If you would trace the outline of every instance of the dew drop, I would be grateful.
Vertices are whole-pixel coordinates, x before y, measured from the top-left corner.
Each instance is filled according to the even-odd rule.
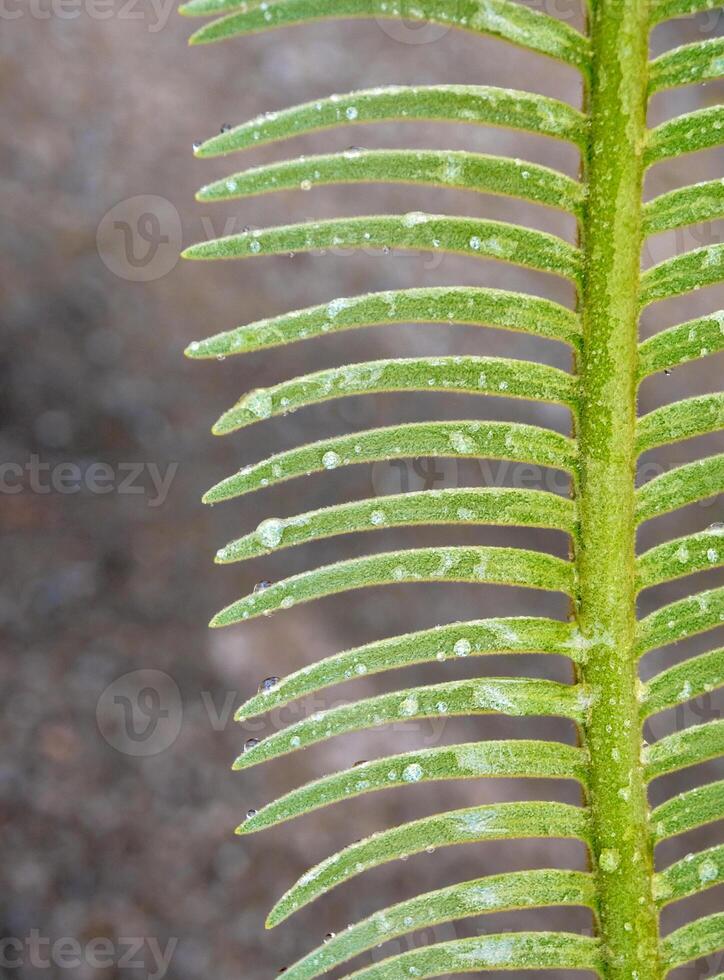
[[[461,638],[454,645],[453,649],[456,656],[461,657],[465,657],[469,655],[471,651],[471,644],[469,640]]]
[[[256,815],[258,811],[252,808],[247,811],[246,816],[246,820],[251,819]]]
[[[258,739],[254,738],[250,738],[245,741],[243,748],[244,752],[248,752],[260,744]]]
[[[260,684],[258,689],[260,693],[268,693],[275,689],[279,683],[279,678],[275,676],[271,676],[264,679]]]
[[[220,128],[220,132],[223,134],[229,132],[232,128],[231,124],[229,123],[223,123]]]
[[[334,937],[335,939],[335,933],[333,932],[328,932],[324,937],[324,942],[326,943],[330,942]]]
[[[256,532],[259,539],[264,546],[268,548],[273,548],[280,544],[282,539],[284,528],[283,522],[275,518],[270,518],[261,522],[257,528]]]
[[[272,583],[268,580],[262,580],[256,584],[253,589],[254,593],[262,592],[271,587]]]
[[[718,874],[718,869],[716,864],[712,859],[707,859],[701,863],[698,869],[699,880],[703,883],[715,880]]]
[[[339,455],[333,451],[328,451],[322,456],[322,461],[324,468],[330,470],[336,468],[341,461]]]
[[[610,873],[614,872],[619,867],[620,861],[620,854],[618,850],[614,848],[604,848],[601,852],[599,858],[599,864],[603,871]]]
[[[402,779],[406,782],[417,782],[422,778],[423,770],[419,764],[415,763],[406,766],[402,773]]]

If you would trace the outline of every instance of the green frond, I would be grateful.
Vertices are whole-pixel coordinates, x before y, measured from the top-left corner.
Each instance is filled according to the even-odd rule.
[[[380,944],[411,932],[485,913],[549,906],[580,906],[594,908],[595,892],[591,876],[580,872],[550,869],[491,875],[440,889],[382,910],[342,932],[287,969],[288,980],[310,980]]]
[[[641,305],[645,306],[655,302],[692,292],[720,282],[724,279],[724,244],[718,243],[685,252],[649,268],[641,277]],[[724,131],[724,117],[721,127]]]
[[[318,712],[266,737],[237,758],[232,768],[239,770],[303,749],[328,739],[359,730],[421,719],[501,714],[519,717],[532,716],[565,717],[581,723],[588,701],[580,687],[551,681],[516,677],[460,680],[391,692]],[[360,775],[364,776],[365,765],[359,765]]]
[[[636,563],[636,587],[638,591],[700,571],[722,567],[724,563],[724,543],[720,540],[724,535],[724,528],[714,525],[707,530],[665,542],[648,550],[638,557]]]
[[[452,941],[411,950],[349,975],[357,980],[398,980],[409,975],[422,979],[451,974],[473,973],[485,970],[573,969],[598,971],[601,966],[599,943],[594,939],[569,933],[539,932],[514,932]]]
[[[577,347],[580,342],[580,321],[574,312],[556,303],[539,297],[482,287],[431,287],[384,292],[335,300],[331,302],[260,321],[190,344],[185,353],[192,358],[219,358],[283,345],[332,333],[365,327],[401,323],[473,324],[533,334]]]
[[[724,350],[724,309],[705,317],[679,324],[656,334],[639,345],[638,375],[639,381],[656,372],[671,369],[680,365]]]
[[[724,429],[724,393],[718,392],[689,398],[665,405],[639,418],[636,431],[636,451],[639,455],[653,448]]]
[[[724,845],[718,845],[695,854],[690,854],[654,876],[654,892],[661,907],[720,884],[724,881]]]
[[[278,545],[270,548],[267,521],[262,522],[260,528],[232,542],[217,552],[216,561],[224,565],[311,541],[347,533],[382,530],[394,527],[425,525],[475,525],[484,524],[544,527],[573,533],[576,526],[575,506],[572,500],[547,491],[485,487],[473,488],[416,491],[335,505],[282,520],[283,534]]]
[[[640,620],[637,626],[637,636],[636,651],[639,655],[662,646],[679,641],[716,628],[724,621],[724,587],[704,591],[664,606]]]
[[[565,212],[576,219],[578,245],[534,228],[477,217],[416,212],[307,221],[198,242],[182,253],[189,259],[226,259],[335,250],[412,250],[500,261],[563,278],[575,286],[575,310],[536,296],[468,285],[406,289],[342,298],[241,326],[190,344],[189,358],[222,358],[360,328],[398,324],[472,325],[524,332],[573,347],[572,372],[506,356],[415,356],[379,359],[315,370],[244,394],[214,425],[219,435],[335,399],[398,392],[443,392],[555,404],[569,409],[572,437],[539,425],[477,419],[415,422],[326,437],[249,464],[208,490],[204,502],[216,504],[299,477],[352,465],[423,457],[502,460],[557,469],[570,480],[570,494],[492,487],[427,490],[342,502],[284,517],[269,517],[218,551],[216,561],[227,564],[342,535],[406,527],[516,526],[554,530],[569,536],[568,560],[544,551],[477,545],[419,548],[364,554],[260,585],[215,615],[211,626],[224,626],[365,587],[437,582],[487,583],[560,592],[570,600],[570,622],[522,616],[458,622],[374,641],[298,667],[287,678],[268,678],[234,716],[242,722],[347,681],[419,664],[498,654],[556,655],[573,662],[572,683],[522,676],[447,677],[322,708],[259,740],[249,738],[233,768],[245,769],[351,733],[426,719],[491,716],[561,718],[575,727],[574,742],[510,739],[435,746],[357,763],[299,786],[249,813],[237,833],[251,833],[365,794],[420,783],[483,778],[566,779],[580,783],[582,806],[546,801],[491,803],[434,814],[377,832],[326,857],[286,890],[268,916],[269,928],[363,872],[426,850],[484,841],[559,838],[580,841],[587,849],[592,872],[546,869],[508,872],[446,886],[377,911],[313,950],[285,971],[290,980],[312,980],[405,933],[491,912],[576,905],[592,910],[597,939],[566,932],[508,932],[417,947],[348,973],[346,980],[394,980],[508,970],[585,970],[613,980],[660,980],[672,968],[724,948],[724,914],[709,915],[660,938],[663,907],[724,883],[724,844],[707,848],[655,871],[654,845],[724,818],[724,780],[687,790],[651,809],[647,794],[651,781],[724,756],[724,719],[676,730],[648,746],[643,734],[652,715],[677,709],[724,686],[724,648],[697,653],[641,682],[636,658],[722,626],[724,587],[703,590],[637,618],[639,592],[724,565],[721,522],[636,553],[637,526],[724,492],[724,453],[684,463],[635,488],[638,455],[724,429],[724,394],[685,397],[637,417],[636,387],[643,379],[724,350],[723,311],[678,324],[638,344],[639,315],[647,306],[724,282],[724,244],[715,243],[683,252],[641,271],[645,238],[724,217],[724,179],[706,180],[641,201],[647,167],[723,144],[724,105],[709,105],[646,129],[653,94],[724,77],[724,40],[714,36],[649,57],[649,32],[656,24],[720,7],[720,0],[587,0],[587,37],[564,21],[508,0],[188,0],[181,13],[214,18],[190,38],[196,44],[333,18],[399,19],[487,34],[572,65],[583,74],[583,108],[532,92],[473,85],[379,86],[264,113],[204,142],[195,153],[205,159],[352,125],[423,120],[498,127],[566,141],[580,152],[580,180],[535,162],[468,151],[357,148],[254,165],[207,184],[196,196],[202,202],[227,202],[275,192],[357,184],[405,184],[505,196]]]
[[[721,0],[652,0],[650,14],[650,22],[652,27],[667,20],[692,16],[698,13],[716,9],[721,7]]]
[[[436,747],[383,758],[324,777],[295,789],[259,810],[238,828],[239,833],[255,832],[287,821],[320,808],[370,792],[427,782],[458,779],[499,778],[554,778],[574,780],[585,785],[588,777],[586,753],[580,748],[560,742],[528,740],[487,741]]]
[[[716,720],[687,728],[662,738],[650,746],[644,746],[642,756],[645,763],[646,780],[650,781],[660,776],[708,761],[724,754],[724,720]]]
[[[659,196],[648,202],[643,208],[643,229],[646,236],[724,217],[724,179],[716,179],[676,189]]]
[[[460,151],[418,150],[354,150],[282,161],[235,173],[202,188],[197,195],[197,200],[204,202],[231,200],[285,190],[305,190],[337,184],[379,183],[422,184],[518,198],[580,216],[583,210],[584,193],[580,184],[558,171],[522,160]]]
[[[650,480],[636,491],[636,520],[640,523],[661,515],[724,492],[724,453],[682,465],[666,472]]]
[[[437,814],[410,822],[372,835],[327,858],[304,874],[279,900],[269,914],[267,927],[275,926],[325,893],[367,870],[429,850],[490,840],[541,838],[577,839],[589,843],[589,825],[585,809],[557,802],[543,801],[526,801],[490,804]]]
[[[421,456],[504,459],[550,467],[572,472],[575,466],[575,447],[572,440],[551,430],[520,423],[462,420],[464,421],[410,423],[331,438],[284,452],[244,468],[210,489],[203,498],[205,503],[215,503],[300,476],[348,465]],[[266,536],[273,546],[277,531],[284,532],[283,523],[278,522],[267,526]]]
[[[655,808],[651,814],[651,824],[654,841],[660,841],[702,827],[724,818],[724,780],[707,784],[681,793]]]
[[[255,592],[236,601],[217,614],[209,624],[213,627],[221,627],[327,596],[365,587],[416,582],[483,582],[557,591],[572,595],[574,588],[573,565],[547,553],[512,548],[478,547],[422,548],[365,556],[317,568],[280,581],[259,592]]]
[[[666,89],[714,80],[724,75],[724,38],[718,37],[685,45],[666,52],[654,60],[650,65],[649,82],[649,94]]]
[[[548,233],[503,222],[413,212],[405,215],[376,215],[311,222],[246,232],[195,244],[185,250],[183,257],[197,260],[236,259],[339,248],[422,250],[444,253],[454,253],[506,262],[559,276],[580,284],[581,264],[579,249]]]
[[[691,112],[662,123],[649,132],[644,155],[644,163],[647,167],[667,159],[719,146],[724,140],[724,106],[716,105]]]
[[[387,121],[396,122],[422,120],[508,127],[572,142],[581,147],[585,146],[586,132],[585,116],[566,103],[532,93],[486,86],[443,85],[439,86],[386,86],[335,96],[260,116],[206,141],[196,152],[197,157],[212,157],[301,135],[345,125]]]
[[[664,962],[670,970],[676,967],[724,949],[724,913],[715,913],[686,924],[664,938],[661,943]]]
[[[306,695],[352,679],[426,662],[441,662],[458,657],[532,653],[565,655],[575,662],[586,654],[570,624],[540,617],[507,617],[444,625],[422,631],[377,641],[312,663],[283,678],[272,688],[258,693],[241,705],[234,718],[239,721],[278,708]]]
[[[462,0],[453,7],[441,0],[390,0],[315,0],[279,0],[265,8],[257,6],[231,14],[204,27],[191,36],[191,44],[207,43],[259,31],[328,19],[358,18],[399,19],[414,22],[427,22],[460,28],[474,33],[490,35],[570,64],[587,73],[590,68],[590,45],[586,38],[563,21],[506,0]],[[182,14],[194,16],[225,13],[241,6],[239,0],[191,0],[178,8]]]
[[[641,695],[641,716],[642,720],[658,712],[683,704],[692,699],[724,686],[724,648],[719,648],[688,659],[661,672],[644,685]]]
[[[346,365],[287,380],[267,389],[256,389],[243,397],[233,408],[224,413],[212,428],[216,435],[225,434],[265,419],[325,401],[351,396],[406,391],[446,391],[451,393],[491,395],[563,404],[575,410],[578,403],[576,378],[564,371],[534,362],[506,358],[467,356],[447,356],[380,360]]]

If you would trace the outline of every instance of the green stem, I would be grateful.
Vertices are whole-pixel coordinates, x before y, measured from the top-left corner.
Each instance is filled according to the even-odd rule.
[[[581,363],[583,402],[579,427],[581,479],[580,504],[581,529],[576,558],[579,580],[578,622],[589,656],[580,673],[593,699],[583,738],[591,756],[590,798],[599,899],[600,931],[605,963],[604,975],[611,980],[660,980],[656,910],[651,891],[653,857],[647,828],[648,806],[640,759],[641,745],[637,695],[638,678],[634,654],[635,610],[634,573],[635,537],[634,512],[637,333],[643,172],[642,153],[645,130],[648,47],[648,0],[598,0],[592,17],[593,71],[589,101],[591,132],[585,172],[589,192],[588,215],[583,242],[586,270],[582,304],[584,341]]]

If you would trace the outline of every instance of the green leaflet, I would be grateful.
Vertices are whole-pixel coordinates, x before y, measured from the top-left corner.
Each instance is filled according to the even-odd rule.
[[[696,854],[691,854],[671,865],[664,871],[655,876],[654,890],[660,905],[666,905],[720,884],[724,881],[724,845],[717,845]]]
[[[483,970],[567,969],[598,970],[601,965],[598,940],[569,933],[529,933],[519,932],[466,939],[415,949],[349,975],[357,980],[397,980],[408,975],[423,978],[452,974],[476,972]]]
[[[665,963],[669,969],[721,950],[724,946],[724,913],[717,913],[696,920],[687,924],[665,937],[662,941],[662,951]]]
[[[724,721],[719,720],[688,728],[664,737],[652,745],[643,747],[642,757],[645,763],[646,778],[650,780],[669,773],[716,758],[724,753]]]
[[[512,196],[581,216],[583,206],[583,190],[580,184],[560,172],[525,161],[461,151],[364,150],[354,149],[338,153],[278,162],[237,173],[204,187],[197,195],[197,200],[206,202],[229,200],[290,189],[303,190],[334,184],[377,183],[400,183],[447,187],[483,193]]]
[[[719,648],[688,659],[661,672],[644,685],[641,700],[641,716],[642,720],[657,712],[682,704],[687,701],[724,686],[724,648]]]
[[[659,196],[646,204],[643,211],[644,232],[647,236],[694,224],[724,217],[724,179],[717,179],[680,188]]]
[[[320,249],[385,249],[422,250],[462,254],[481,258],[485,257],[538,270],[580,282],[581,266],[579,249],[550,234],[498,221],[486,221],[413,212],[405,215],[368,216],[313,222],[246,232],[192,245],[182,255],[189,259],[238,259],[259,256],[314,251]]]
[[[532,838],[551,838],[578,839],[588,843],[589,828],[587,814],[582,808],[556,802],[527,801],[490,804],[436,814],[367,837],[332,855],[305,873],[280,899],[270,913],[267,925],[272,928],[323,894],[367,870],[430,849],[493,840]],[[486,909],[481,896],[478,903],[482,910]],[[387,920],[389,909],[381,916]]]
[[[460,458],[475,457],[512,460],[557,468],[570,472],[574,466],[575,454],[573,441],[553,431],[519,423],[468,421],[412,423],[327,439],[276,455],[253,465],[246,466],[208,491],[204,498],[205,503],[215,503],[296,477],[348,465],[390,459],[425,456]],[[267,526],[265,537],[271,547],[280,542],[273,540],[283,528],[279,522]]]
[[[543,298],[480,287],[435,287],[385,292],[335,300],[330,303],[268,319],[219,334],[206,340],[192,342],[185,352],[193,358],[223,357],[277,346],[331,333],[364,327],[406,322],[485,325],[501,329],[528,332],[576,346],[580,343],[580,322],[574,312]]]
[[[659,90],[713,80],[724,75],[724,39],[719,37],[682,46],[666,52],[654,60],[650,65],[649,86],[650,95]]]
[[[724,279],[724,244],[718,243],[683,253],[656,265],[644,272],[641,278],[641,305],[645,306],[651,303],[681,295],[718,283]],[[721,126],[724,131],[724,118]]]
[[[231,563],[280,549],[344,533],[379,530],[391,527],[444,524],[486,524],[548,527],[572,533],[576,525],[575,507],[571,499],[543,491],[486,487],[482,488],[417,491],[336,505],[286,519],[277,519],[283,531],[278,545],[270,549],[268,531],[270,525],[265,521],[253,532],[228,544],[217,552],[216,562]]]
[[[370,586],[418,582],[485,582],[561,591],[571,596],[574,587],[573,567],[570,563],[546,553],[519,549],[480,546],[476,547],[421,548],[362,557],[325,566],[287,578],[266,588],[263,592],[255,592],[236,601],[217,614],[209,624],[213,627],[225,626],[329,595]]]
[[[246,33],[329,18],[358,17],[400,19],[450,25],[477,33],[489,34],[574,65],[586,73],[590,66],[590,49],[588,40],[564,22],[507,0],[487,0],[484,4],[474,0],[464,0],[452,7],[440,0],[423,0],[419,3],[401,0],[390,3],[383,0],[319,0],[313,3],[309,0],[278,0],[273,6],[245,9],[206,26],[192,36],[191,44],[207,43]],[[238,0],[191,0],[180,7],[180,12],[187,15],[206,15],[226,12],[243,6]]]
[[[464,394],[483,394],[555,402],[577,409],[577,388],[575,379],[566,372],[533,362],[491,357],[457,356],[394,359],[366,362],[329,369],[286,381],[270,388],[254,390],[245,396],[219,419],[213,428],[214,434],[221,435],[267,418],[331,399],[364,394],[399,391],[446,391]]]
[[[721,567],[724,563],[724,527],[714,524],[710,529],[666,542],[649,550],[638,557],[636,564],[636,589],[640,590],[685,576],[699,571]]]
[[[715,628],[724,622],[724,587],[716,589],[706,590],[663,607],[639,621],[637,628],[637,652],[641,654],[659,647],[685,639]]]
[[[645,521],[715,495],[724,492],[724,454],[705,458],[674,468],[647,482],[636,493],[636,517],[639,524]]]
[[[241,770],[346,733],[400,722],[431,718],[502,713],[513,716],[562,716],[581,722],[589,701],[580,687],[550,681],[521,678],[491,678],[454,681],[385,694],[321,711],[272,734],[244,751],[236,760],[233,769]],[[360,775],[364,776],[365,765],[359,765]]]
[[[586,128],[583,114],[563,102],[526,92],[481,86],[444,85],[440,86],[385,86],[319,100],[274,113],[267,113],[208,140],[197,151],[198,157],[211,157],[343,125],[385,121],[435,120],[439,121],[511,127],[584,145]]]
[[[651,824],[654,841],[660,841],[681,834],[721,819],[724,814],[724,781],[710,783],[682,793],[668,800],[653,810],[651,814]]]
[[[723,127],[724,117],[724,107],[717,105],[680,116],[661,124],[649,132],[644,158],[645,165],[650,166],[663,160],[689,153],[712,148],[721,144],[724,137]]]
[[[716,353],[724,348],[724,310],[695,320],[680,324],[658,333],[640,344],[639,352],[638,376],[640,380],[656,372],[673,368],[681,364]]]
[[[424,782],[457,779],[499,778],[520,777],[573,779],[585,785],[587,777],[586,755],[582,749],[558,742],[524,740],[490,741],[438,747],[384,758],[310,782],[280,797],[251,816],[238,829],[239,833],[255,832],[325,806],[369,792]]]
[[[287,969],[288,980],[306,980],[317,976],[379,944],[415,930],[488,912],[553,905],[580,905],[593,907],[595,899],[592,877],[581,872],[547,869],[493,875],[458,884],[426,894],[378,912],[341,933]]]
[[[639,454],[660,446],[724,429],[724,393],[714,393],[690,398],[669,404],[650,412],[639,419],[636,435],[636,450]]]
[[[464,623],[455,623],[379,641],[314,662],[283,678],[272,688],[256,694],[240,707],[235,716],[237,722],[270,711],[305,695],[356,678],[419,663],[436,661],[440,662],[457,657],[530,653],[563,654],[575,661],[586,654],[576,641],[576,636],[570,624],[537,617],[508,617]]]
[[[666,20],[691,16],[701,12],[717,9],[721,6],[721,0],[651,0],[651,27]]]

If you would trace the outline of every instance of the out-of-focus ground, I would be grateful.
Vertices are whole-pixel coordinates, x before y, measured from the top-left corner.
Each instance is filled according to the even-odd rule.
[[[566,615],[559,599],[507,589],[403,585],[331,599],[227,631],[207,631],[210,614],[260,581],[359,552],[358,540],[340,539],[221,569],[210,563],[215,549],[270,516],[400,489],[517,479],[518,472],[429,460],[405,467],[359,467],[298,481],[210,510],[199,503],[204,489],[245,463],[304,440],[416,418],[509,417],[568,429],[564,411],[503,400],[435,395],[348,399],[266,422],[221,440],[208,433],[213,420],[249,388],[346,360],[416,352],[509,354],[569,367],[569,355],[557,344],[477,328],[397,327],[332,337],[219,363],[189,363],[181,353],[190,340],[274,313],[368,290],[418,284],[476,283],[523,289],[571,303],[565,284],[509,266],[430,255],[296,256],[220,265],[175,263],[178,247],[209,235],[312,217],[421,210],[510,218],[570,236],[574,229],[560,215],[498,199],[423,188],[329,188],[209,207],[192,200],[198,186],[238,168],[288,155],[357,145],[467,148],[530,157],[575,174],[576,155],[562,143],[483,128],[423,125],[349,128],[219,161],[194,161],[191,144],[254,114],[332,93],[386,83],[491,83],[534,89],[578,103],[575,75],[566,68],[485,38],[402,23],[327,23],[191,50],[184,43],[194,24],[177,17],[168,2],[5,0],[0,17],[1,160],[0,461],[19,468],[3,469],[2,688],[2,936],[21,939],[0,970],[7,977],[145,978],[262,980],[322,939],[381,906],[430,888],[497,870],[558,862],[582,867],[583,854],[574,844],[529,842],[458,848],[389,865],[344,886],[271,934],[262,925],[272,903],[313,862],[370,831],[435,811],[497,798],[523,798],[531,787],[513,782],[429,785],[372,795],[250,838],[232,835],[245,812],[309,778],[375,754],[485,735],[574,737],[564,723],[509,719],[453,720],[353,736],[239,775],[228,770],[243,741],[321,705],[306,704],[241,730],[230,713],[261,681],[357,643],[465,617],[520,613]],[[568,678],[568,666],[536,658],[445,663],[386,678],[355,680],[356,694],[489,670]],[[522,531],[440,529],[379,534],[372,550],[423,543],[512,542],[566,551],[560,535]],[[646,382],[641,409],[721,385],[721,357]],[[647,194],[722,174],[721,152],[711,151],[660,166],[648,177]],[[722,306],[722,291],[712,290],[647,311],[641,330],[647,333]],[[721,520],[721,505],[710,501],[645,528],[642,545]],[[654,50],[721,32],[724,13],[714,12],[656,30]],[[712,84],[654,99],[653,122],[721,99],[722,88]],[[401,940],[395,948],[502,929],[520,918],[494,915]],[[646,262],[721,237],[714,224],[653,240]],[[655,722],[650,737],[720,712],[713,697]],[[652,460],[664,468],[715,448],[713,439],[682,443]],[[583,914],[554,912],[525,916],[528,927],[591,926]],[[687,581],[659,589],[641,603],[644,612],[693,588]],[[541,784],[533,792],[577,802],[570,786]],[[717,974],[723,966],[710,959],[680,973],[691,978]],[[684,656],[677,646],[647,659],[645,672]],[[570,3],[552,0],[545,8],[578,24]],[[721,893],[710,892],[687,909],[721,907]],[[695,845],[683,839],[660,855],[670,861]],[[690,783],[684,776],[654,790],[658,797]],[[352,695],[352,685],[329,692],[328,704]],[[666,913],[666,928],[683,920],[684,908]],[[716,827],[695,839],[714,844]]]

